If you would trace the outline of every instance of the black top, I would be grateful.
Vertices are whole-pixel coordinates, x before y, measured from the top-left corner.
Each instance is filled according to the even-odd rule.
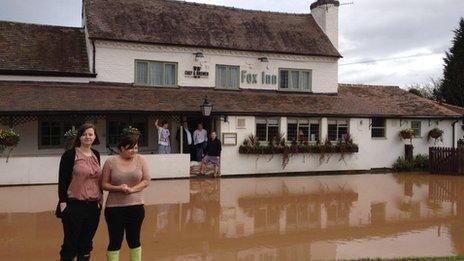
[[[221,145],[221,141],[217,138],[214,140],[209,139],[206,148],[206,155],[211,156],[220,156],[222,148]]]
[[[65,151],[61,157],[59,169],[58,193],[59,199],[59,203],[68,201],[68,197],[67,192],[72,179],[72,174],[74,166],[76,154],[76,149],[72,147],[72,149]],[[100,155],[98,151],[92,149],[92,151],[95,155],[100,163]]]

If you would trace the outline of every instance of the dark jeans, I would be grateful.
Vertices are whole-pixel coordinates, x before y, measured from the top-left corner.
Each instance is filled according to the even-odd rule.
[[[126,234],[126,240],[130,249],[140,247],[140,233],[142,224],[145,214],[144,205],[134,205],[136,206],[118,207],[107,207],[105,210],[105,218],[107,223],[109,236],[110,241],[107,250],[110,251],[115,251],[120,250],[124,235],[124,231]]]
[[[193,146],[195,147],[196,159],[199,162],[201,162],[204,156],[204,151],[206,146],[206,142],[202,142],[204,143],[201,143]]]
[[[90,254],[93,248],[93,243],[92,241],[98,227],[100,215],[100,210],[97,202],[78,201],[72,200],[67,203],[67,205],[62,214],[62,220],[64,235],[63,243],[61,247],[60,256],[62,261],[71,261],[76,256],[78,256],[78,260],[86,260],[81,258]]]

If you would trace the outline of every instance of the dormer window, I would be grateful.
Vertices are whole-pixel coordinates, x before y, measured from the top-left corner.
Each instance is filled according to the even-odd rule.
[[[171,62],[156,61],[136,60],[135,63],[135,81],[134,81],[136,85],[155,86],[177,86],[177,63]]]

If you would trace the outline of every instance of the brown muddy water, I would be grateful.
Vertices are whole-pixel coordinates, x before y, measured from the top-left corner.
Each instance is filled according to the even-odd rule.
[[[464,177],[435,176],[406,174],[402,175],[377,175],[253,178],[212,180],[204,179],[161,181],[152,181],[151,186],[145,191],[146,215],[142,230],[143,260],[237,260],[241,261],[302,260],[327,260],[369,257],[443,256],[464,254]],[[0,260],[57,260],[62,237],[61,223],[53,214],[56,201],[56,184],[42,186],[0,187]],[[102,216],[94,243],[93,260],[105,260],[107,237],[106,224]],[[123,245],[121,260],[128,260],[127,245]]]

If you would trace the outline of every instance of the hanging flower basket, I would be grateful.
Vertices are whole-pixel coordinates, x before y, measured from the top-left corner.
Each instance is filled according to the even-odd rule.
[[[20,139],[19,135],[12,130],[6,130],[0,129],[0,145],[4,146],[5,147],[15,147],[19,143]]]
[[[435,129],[430,130],[428,134],[428,139],[429,141],[431,137],[432,138],[436,141],[435,142],[438,140],[442,141],[443,132],[444,131],[438,128],[433,128]]]
[[[2,154],[4,150],[8,149],[7,157],[6,158],[6,162],[8,162],[11,153],[14,148],[18,145],[20,140],[20,136],[12,130],[8,130],[0,129],[0,151]]]
[[[414,136],[414,130],[411,128],[407,128],[400,131],[400,137],[403,139],[407,139],[412,140],[412,139]]]
[[[140,132],[137,128],[130,126],[127,127],[122,130],[121,136],[132,136],[130,135],[134,136],[139,137],[141,133]]]
[[[75,127],[76,126],[71,126],[73,127],[64,134],[64,135],[66,142],[66,147],[65,149],[67,150],[72,148],[74,141],[77,135],[77,131]]]

